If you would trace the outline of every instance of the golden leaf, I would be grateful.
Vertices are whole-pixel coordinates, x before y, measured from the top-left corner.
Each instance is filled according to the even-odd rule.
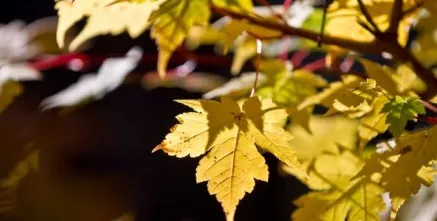
[[[211,194],[215,194],[217,199],[221,204],[226,214],[227,220],[233,220],[236,208],[239,202],[247,192],[251,192],[255,184],[255,179],[267,181],[268,171],[264,159],[257,149],[255,145],[270,152],[286,164],[300,172],[300,175],[304,177],[305,173],[301,168],[295,152],[289,141],[292,137],[289,133],[281,129],[287,116],[285,109],[280,109],[269,99],[261,100],[257,97],[253,97],[245,101],[238,103],[226,98],[219,102],[208,100],[183,100],[177,101],[197,111],[181,114],[177,116],[179,122],[166,137],[164,141],[153,150],[155,151],[160,149],[172,156],[183,157],[187,156],[196,157],[206,153],[200,162],[196,174],[197,182],[208,181],[208,189]]]
[[[305,221],[309,220],[316,221],[341,221],[348,220],[352,221],[371,220],[379,221],[379,214],[385,207],[382,197],[383,189],[366,179],[350,180],[360,169],[364,162],[358,157],[347,151],[339,155],[323,155],[316,158],[312,168],[312,172],[317,180],[324,185],[323,191],[313,191],[299,198],[294,203],[299,207],[292,215],[293,220],[300,221]]]
[[[362,150],[368,142],[379,134],[383,133],[387,130],[389,125],[386,123],[387,113],[381,112],[384,106],[388,102],[388,98],[384,96],[379,96],[374,101],[371,106],[372,110],[360,119],[360,123],[358,129],[359,131],[360,143],[359,145]]]
[[[394,148],[380,154],[376,153],[368,160],[363,168],[357,176],[358,177],[363,176],[370,177],[374,176],[378,177],[379,182],[390,195],[391,199],[397,202],[394,207],[390,218],[394,219],[399,208],[405,200],[409,198],[413,194],[417,193],[422,184],[428,186],[433,182],[433,178],[436,172],[432,167],[433,160],[437,158],[437,151],[435,147],[437,144],[437,125],[433,127],[402,136],[396,139]]]

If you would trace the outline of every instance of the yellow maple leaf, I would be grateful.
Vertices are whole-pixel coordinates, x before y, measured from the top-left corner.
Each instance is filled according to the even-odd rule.
[[[399,208],[403,203],[407,199],[413,194],[417,193],[422,184],[428,186],[432,184],[434,175],[437,173],[432,167],[433,162],[437,157],[437,151],[435,147],[437,144],[437,125],[430,128],[412,133],[400,137],[395,140],[395,146],[387,151],[380,154],[376,153],[368,160],[363,168],[357,176],[378,177],[379,182],[390,195],[390,198],[396,202],[392,207],[391,219],[394,219]]]
[[[257,97],[253,97],[243,102],[238,103],[226,98],[219,102],[208,100],[181,100],[177,101],[197,111],[181,114],[177,116],[179,122],[166,137],[164,141],[153,150],[161,149],[168,154],[179,157],[189,156],[194,157],[207,153],[201,160],[196,171],[197,182],[208,181],[208,189],[211,194],[215,194],[217,199],[222,205],[228,220],[233,220],[238,202],[242,199],[246,192],[250,192],[254,189],[255,179],[267,181],[268,177],[268,171],[264,159],[257,149],[255,145],[271,153],[291,167],[301,171],[301,176],[305,176],[304,171],[300,169],[300,164],[293,148],[289,142],[293,136],[281,128],[287,116],[286,111],[278,108],[270,99],[261,100]]]
[[[404,91],[401,91],[400,84],[400,77],[395,70],[388,66],[382,65],[372,61],[362,58],[360,58],[359,61],[362,64],[367,76],[375,80],[377,84],[387,91],[388,92],[394,95],[400,94]]]
[[[158,72],[162,78],[166,72],[166,67],[173,51],[180,45],[194,26],[206,26],[210,18],[209,2],[204,0],[128,0],[124,1],[112,0],[77,0],[73,1],[65,0],[60,0],[55,6],[58,11],[59,17],[59,21],[57,33],[57,40],[59,45],[63,48],[66,33],[72,26],[83,18],[88,17],[87,23],[84,28],[69,46],[69,50],[74,50],[87,40],[98,35],[110,34],[117,35],[125,31],[133,38],[137,37],[146,30],[149,26],[152,28],[151,35],[156,41],[159,48]],[[214,4],[233,9],[241,9],[248,10],[252,8],[252,2],[249,0],[236,0],[232,1],[212,0]]]
[[[292,219],[298,221],[305,221],[309,220],[316,221],[340,221],[349,220],[353,221],[366,220],[379,220],[379,214],[385,207],[382,197],[383,189],[366,179],[350,180],[360,169],[364,161],[347,150],[339,155],[323,155],[316,158],[313,164],[312,171],[324,186],[323,191],[313,191],[297,199],[294,203],[299,208],[292,214]]]
[[[87,23],[78,36],[76,36],[69,46],[69,50],[75,50],[87,40],[99,35],[103,35],[108,34],[117,35],[126,31],[131,37],[135,38],[145,31],[149,24],[149,16],[160,7],[160,5],[168,0],[156,0],[128,1],[106,0],[76,0],[73,2],[65,0],[57,2],[56,6],[59,16],[59,20],[57,34],[57,40],[60,47],[64,47],[65,35],[69,28],[87,15]]]
[[[311,168],[314,160],[319,156],[326,154],[339,155],[343,149],[350,150],[356,149],[358,120],[355,120],[339,116],[333,117],[322,117],[313,115],[309,122],[310,132],[299,124],[294,123],[287,129],[295,138],[291,140],[291,144],[296,150],[297,155],[302,161],[303,167],[307,170],[308,174],[307,178],[299,175],[295,169],[285,165],[283,167],[284,171],[292,174],[305,183],[312,189],[317,189],[317,190],[326,188],[326,185],[311,172]]]
[[[12,102],[16,97],[23,93],[23,88],[21,84],[17,82],[13,81],[7,81],[0,89],[0,113],[4,111]]]
[[[187,36],[191,28],[195,25],[206,26],[209,20],[211,12],[206,1],[202,0],[179,0],[177,1],[168,1],[162,5],[161,9],[156,13],[160,15],[157,16],[151,31],[151,36],[156,39],[156,42],[159,48],[158,68],[158,72],[162,77],[165,75],[168,62],[174,50],[180,45]]]
[[[383,96],[379,96],[374,101],[371,106],[372,110],[360,119],[360,123],[358,128],[360,140],[359,146],[362,150],[368,142],[379,134],[383,133],[387,130],[389,125],[386,123],[387,113],[381,112],[385,104],[389,101],[387,97]]]
[[[341,94],[333,101],[332,108],[328,111],[327,115],[337,112],[337,111],[341,112],[351,118],[361,117],[372,110],[371,105],[375,98],[379,96],[383,96],[381,88],[376,85],[376,81],[372,79],[366,79],[366,81],[362,81],[359,85],[355,87],[350,89],[348,93]]]
[[[342,81],[335,82],[330,84],[328,88],[317,94],[309,97],[302,102],[298,107],[299,110],[318,104],[322,105],[329,108],[333,106],[334,102],[337,98],[342,96],[348,93],[353,89],[359,86],[363,79],[357,76],[351,75],[342,75]]]

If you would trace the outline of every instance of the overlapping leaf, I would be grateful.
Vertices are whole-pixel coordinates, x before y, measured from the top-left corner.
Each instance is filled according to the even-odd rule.
[[[298,107],[298,109],[302,109],[318,104],[322,105],[326,107],[331,108],[330,112],[333,112],[333,105],[336,99],[345,95],[351,92],[351,91],[359,86],[363,79],[359,77],[352,75],[342,75],[342,81],[335,82],[330,84],[328,88],[317,94],[309,97],[302,102]],[[361,101],[365,101],[362,98]]]
[[[387,97],[383,96],[378,96],[374,101],[371,106],[372,110],[360,119],[360,123],[358,128],[360,140],[359,146],[362,150],[368,142],[379,134],[383,133],[387,130],[389,126],[386,121],[387,117],[387,113],[382,112],[384,105],[389,101]]]
[[[293,134],[294,138],[291,142],[292,146],[295,147],[298,157],[303,160],[303,165],[306,169],[308,173],[308,179],[300,176],[294,169],[284,165],[284,170],[289,173],[292,174],[308,185],[311,189],[318,190],[327,188],[325,183],[312,171],[314,169],[312,165],[315,159],[324,154],[337,155],[341,154],[341,150],[352,150],[356,149],[358,121],[342,117],[328,117],[312,116],[310,119],[309,130],[297,123],[293,123],[287,130]]]
[[[204,26],[208,23],[210,16],[210,11],[207,0],[185,0],[181,1],[177,0],[130,0],[126,1],[108,0],[76,0],[72,2],[68,0],[62,0],[57,2],[56,6],[60,18],[58,26],[57,40],[59,45],[63,47],[65,43],[65,36],[68,30],[75,24],[83,18],[88,17],[87,24],[77,37],[73,40],[69,47],[72,50],[76,49],[87,40],[98,35],[110,34],[117,35],[123,32],[127,31],[131,37],[137,37],[142,33],[150,26],[152,27],[151,36],[156,39],[157,44],[159,48],[158,71],[161,76],[165,75],[166,67],[172,53],[183,41],[191,30],[195,25]],[[235,9],[236,8],[250,9],[252,6],[251,0],[212,0],[214,4]]]
[[[385,207],[382,197],[383,189],[369,181],[368,179],[363,179],[351,181],[350,178],[354,176],[363,165],[363,160],[347,151],[339,155],[322,155],[315,159],[312,170],[320,182],[324,184],[326,189],[322,191],[313,191],[300,197],[294,203],[299,207],[292,215],[293,220],[300,221],[312,220],[317,221],[342,221],[346,220],[355,221],[363,220],[368,221],[370,220],[379,221],[379,214]]]
[[[390,194],[393,206],[392,211],[391,218],[394,219],[398,210],[405,200],[417,192],[422,184],[428,186],[432,183],[436,171],[432,167],[433,162],[437,157],[437,151],[435,147],[437,144],[437,127],[434,126],[428,129],[415,132],[400,137],[395,140],[395,147],[381,154],[375,153],[371,158],[367,160],[365,165],[358,175],[358,177],[362,176],[369,177],[373,176],[378,178],[379,182]]]
[[[185,100],[177,101],[197,111],[181,114],[176,117],[180,123],[176,125],[161,144],[157,146],[154,150],[162,150],[170,155],[180,157],[190,156],[195,157],[206,154],[201,160],[197,169],[196,178],[198,182],[208,181],[208,189],[211,194],[215,194],[218,200],[222,205],[228,220],[233,220],[234,215],[238,202],[242,199],[246,192],[251,192],[255,184],[255,179],[267,181],[268,177],[268,171],[264,159],[257,149],[255,145],[271,153],[295,170],[300,172],[301,177],[305,176],[298,160],[294,149],[289,142],[292,136],[281,128],[287,115],[284,109],[275,109],[276,105],[269,99],[260,101],[258,97],[253,97],[240,104],[224,97],[221,102],[206,100]]]
[[[296,148],[299,158],[303,160],[303,165],[307,169],[308,177],[303,180],[299,175],[295,173],[294,169],[283,165],[283,169],[287,172],[294,175],[307,185],[312,191],[296,200],[295,205],[299,207],[292,215],[292,220],[313,220],[326,221],[336,220],[340,221],[347,220],[379,220],[378,214],[384,207],[381,195],[383,189],[374,184],[368,179],[363,179],[351,181],[350,179],[356,175],[363,166],[364,162],[359,156],[355,155],[357,137],[358,121],[342,117],[313,117],[311,120],[311,133],[301,127],[293,124],[289,130],[294,136],[292,143]]]
[[[381,111],[388,114],[386,120],[389,125],[389,130],[394,136],[398,136],[402,134],[406,125],[408,120],[416,120],[417,114],[425,114],[426,112],[424,105],[420,101],[417,97],[409,97],[405,99],[399,96],[393,98],[387,103],[386,103]]]
[[[308,129],[309,118],[312,113],[313,108],[310,107],[297,110],[297,106],[308,97],[317,94],[317,89],[325,87],[327,83],[323,78],[311,72],[300,69],[292,70],[292,66],[290,63],[277,59],[267,59],[260,62],[260,70],[256,94],[264,98],[270,98],[276,103],[288,108],[293,121],[300,122],[301,125]],[[225,95],[237,98],[248,95],[255,79],[255,73],[244,73],[239,77],[235,78],[221,87],[215,89],[205,94],[204,98],[211,98]]]

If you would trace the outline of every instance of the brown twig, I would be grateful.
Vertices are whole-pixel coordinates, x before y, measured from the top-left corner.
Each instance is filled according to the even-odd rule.
[[[381,32],[378,26],[373,20],[373,19],[368,11],[366,7],[362,1],[363,0],[357,0],[360,10],[366,19],[367,21],[372,27],[375,31],[377,33],[381,33]]]
[[[325,30],[326,21],[327,13],[328,3],[327,1],[329,0],[324,0],[323,13],[322,21],[321,26],[321,28],[318,41],[317,42],[317,46],[320,48],[322,45],[323,38]]]

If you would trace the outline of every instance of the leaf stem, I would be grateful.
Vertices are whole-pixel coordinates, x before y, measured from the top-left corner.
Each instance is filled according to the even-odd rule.
[[[259,76],[259,72],[261,63],[262,43],[263,42],[259,39],[256,40],[257,48],[257,52],[256,67],[256,74],[254,82],[250,95],[250,97],[253,97],[256,92],[257,85]]]
[[[329,0],[324,0],[323,13],[323,15],[322,20],[320,33],[319,38],[317,42],[317,46],[320,48],[322,45],[323,38],[325,30],[326,21],[327,13],[328,3],[327,1]]]

